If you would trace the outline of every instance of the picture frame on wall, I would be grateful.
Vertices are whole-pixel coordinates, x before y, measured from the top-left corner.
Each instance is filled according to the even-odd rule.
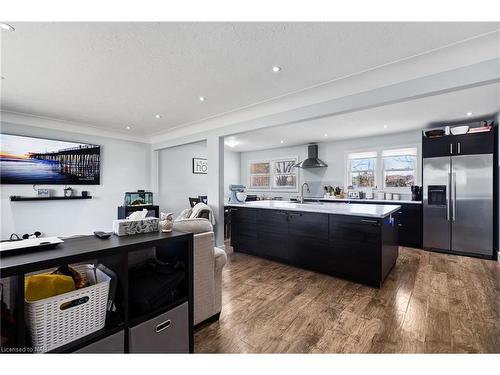
[[[274,159],[252,160],[248,162],[248,191],[263,191],[286,192],[294,192],[298,191],[298,169],[294,167],[298,160],[298,156],[294,156],[290,157],[282,157]]]
[[[192,173],[195,174],[207,174],[208,170],[208,164],[207,159],[201,158],[192,158]]]

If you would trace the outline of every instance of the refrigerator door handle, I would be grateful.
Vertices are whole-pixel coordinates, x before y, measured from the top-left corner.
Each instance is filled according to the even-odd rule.
[[[452,221],[454,222],[456,218],[456,173],[452,173],[451,175],[453,187],[453,191],[452,208]]]
[[[446,198],[446,203],[447,217],[447,221],[450,221],[450,208],[451,194],[450,190],[451,186],[451,172],[449,172],[448,175],[448,195]]]

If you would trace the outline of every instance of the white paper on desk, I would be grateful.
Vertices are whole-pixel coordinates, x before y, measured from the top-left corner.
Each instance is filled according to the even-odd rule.
[[[18,249],[40,246],[40,245],[44,246],[50,244],[56,244],[64,242],[63,240],[57,237],[40,237],[38,238],[21,240],[17,241],[0,242],[0,251]]]

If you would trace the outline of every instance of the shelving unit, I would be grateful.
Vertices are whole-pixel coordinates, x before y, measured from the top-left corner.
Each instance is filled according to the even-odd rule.
[[[76,196],[66,197],[62,196],[40,197],[14,196],[10,196],[10,201],[40,201],[61,200],[75,200],[88,199],[92,199],[92,196]]]
[[[188,306],[188,331],[189,353],[193,351],[193,233],[174,232],[168,233],[157,232],[120,237],[113,236],[106,240],[102,240],[94,236],[85,236],[67,239],[56,248],[41,251],[11,255],[0,255],[1,261],[0,275],[3,279],[9,277],[13,279],[13,284],[17,286],[13,292],[16,296],[14,306],[15,325],[16,337],[15,348],[30,348],[25,324],[24,305],[24,279],[26,274],[60,266],[64,264],[73,264],[83,262],[98,262],[104,264],[117,274],[117,294],[115,300],[118,309],[108,317],[104,328],[65,345],[49,351],[51,353],[69,353],[84,349],[89,345],[96,344],[105,339],[123,332],[122,348],[125,353],[129,352],[129,330],[134,327],[157,317],[187,302]],[[131,316],[129,305],[129,256],[131,252],[146,251],[154,247],[164,256],[175,256],[184,262],[186,271],[186,279],[180,298],[153,311],[147,313]],[[154,331],[150,337],[154,340]]]

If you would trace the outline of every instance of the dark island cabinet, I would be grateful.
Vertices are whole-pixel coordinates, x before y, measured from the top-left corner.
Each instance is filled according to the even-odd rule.
[[[256,214],[257,210],[244,208],[230,208],[231,222],[231,245],[236,249],[242,252],[252,253],[255,248],[257,243],[256,220]]]
[[[290,263],[309,269],[318,271],[328,273],[331,268],[331,259],[328,245],[329,227],[329,218],[328,214],[301,212],[288,212],[288,249]]]
[[[231,243],[235,251],[247,253],[319,272],[335,275],[379,287],[396,261],[398,253],[398,220],[396,214],[383,219],[376,218],[293,211],[231,207]]]
[[[266,210],[262,209],[257,211],[257,224],[254,230],[256,229],[257,239],[257,245],[252,253],[274,259],[288,261],[288,215],[286,211],[278,210]]]
[[[403,203],[396,201],[376,202],[371,202],[351,200],[349,204],[361,204],[365,203],[380,205],[400,205],[401,209],[396,213],[399,236],[399,245],[401,246],[415,248],[422,248],[423,231],[422,226],[422,203]],[[346,204],[346,202],[334,202],[326,200],[320,200],[326,204]]]

